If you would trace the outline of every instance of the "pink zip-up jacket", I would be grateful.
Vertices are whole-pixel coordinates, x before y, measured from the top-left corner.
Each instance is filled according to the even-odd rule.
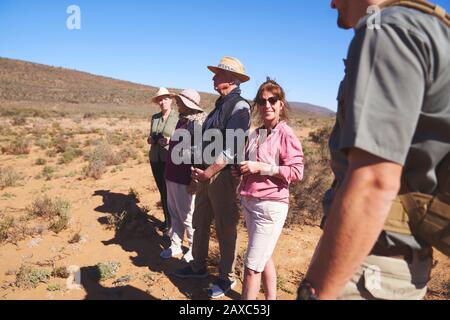
[[[277,201],[289,204],[289,184],[303,180],[304,170],[304,156],[301,143],[286,122],[280,122],[266,139],[267,135],[263,129],[257,129],[250,137],[246,149],[246,160],[260,162],[279,166],[279,172],[282,178],[256,174],[244,177],[239,189],[241,196],[254,198],[264,200]]]

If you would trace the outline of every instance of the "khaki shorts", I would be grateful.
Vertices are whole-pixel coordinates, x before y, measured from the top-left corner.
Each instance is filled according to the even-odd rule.
[[[241,199],[248,233],[248,244],[245,261],[245,266],[250,269],[257,272],[263,272],[267,263],[271,258],[285,223],[289,209],[289,205],[285,203],[273,201],[266,201],[244,197]]]
[[[432,266],[432,253],[431,255],[421,259],[415,250],[413,256],[413,260],[411,264],[404,260],[400,259],[371,255],[366,258],[363,264],[355,274],[351,281],[347,284],[338,300],[420,300],[425,297],[427,290],[427,284],[429,280]]]

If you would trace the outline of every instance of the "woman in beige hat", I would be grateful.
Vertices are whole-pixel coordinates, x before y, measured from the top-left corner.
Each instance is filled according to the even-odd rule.
[[[149,155],[152,173],[160,193],[161,201],[165,220],[159,228],[162,231],[167,231],[170,227],[170,217],[167,206],[167,199],[165,179],[164,180],[165,165],[168,152],[168,146],[172,135],[175,129],[178,118],[178,112],[172,109],[172,94],[165,88],[160,88],[155,97],[153,97],[152,102],[160,106],[160,112],[152,116],[151,123],[150,133],[148,138],[148,142],[151,146]]]
[[[191,137],[191,142],[193,142],[194,130],[195,126],[201,127],[206,117],[206,115],[200,105],[200,96],[196,90],[188,89],[175,96],[179,112],[179,120],[176,127],[175,136],[181,135],[184,137],[179,141],[171,140],[169,148],[169,156],[166,163],[165,174],[167,191],[168,209],[171,216],[171,229],[170,233],[171,241],[171,246],[161,252],[161,257],[167,259],[183,254],[182,247],[185,232],[186,231],[189,249],[182,259],[188,263],[193,260],[192,251],[192,247],[194,232],[192,225],[192,218],[195,206],[195,195],[191,194],[188,189],[192,183],[191,172],[191,162],[179,164],[181,161],[176,161],[175,157],[183,157],[175,148],[185,141],[187,135]],[[191,143],[188,148],[182,149],[182,154],[188,151],[189,157],[192,161]]]

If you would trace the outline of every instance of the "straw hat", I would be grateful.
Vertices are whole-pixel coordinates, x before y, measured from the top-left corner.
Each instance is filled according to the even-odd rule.
[[[218,66],[217,67],[213,66],[208,66],[208,69],[214,73],[218,73],[220,71],[224,70],[233,74],[242,82],[246,82],[250,80],[250,78],[246,73],[244,66],[239,60],[233,57],[224,57],[220,62]]]
[[[201,107],[200,104],[201,98],[199,94],[196,90],[192,89],[187,89],[174,96],[176,99],[180,99],[184,104],[184,105],[190,109],[203,112],[204,111]]]
[[[165,96],[173,97],[173,94],[169,92],[169,90],[163,87],[161,87],[156,94],[157,95],[153,97],[152,100],[153,103],[157,103],[157,99],[160,97]]]

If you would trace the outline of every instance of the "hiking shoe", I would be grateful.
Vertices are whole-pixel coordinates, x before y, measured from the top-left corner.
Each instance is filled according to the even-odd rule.
[[[186,262],[187,263],[189,263],[194,260],[192,253],[192,249],[189,249],[187,253],[184,255],[182,260]]]
[[[169,259],[182,254],[183,252],[181,248],[175,247],[171,247],[167,249],[166,249],[161,252],[160,257],[164,259]]]
[[[220,279],[218,280],[212,284],[208,291],[209,297],[212,299],[219,299],[225,297],[226,294],[232,289],[236,286],[237,282],[236,280],[231,281]]]
[[[208,273],[206,269],[206,268],[196,272],[190,267],[192,266],[188,266],[182,269],[179,269],[175,272],[175,276],[186,279],[191,278],[204,278],[208,277]]]

